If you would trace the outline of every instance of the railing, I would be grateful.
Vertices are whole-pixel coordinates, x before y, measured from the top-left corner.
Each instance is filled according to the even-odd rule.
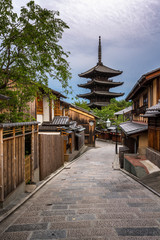
[[[136,109],[133,109],[131,112],[131,113],[137,115],[144,114],[147,108],[147,107],[148,106],[144,105]]]

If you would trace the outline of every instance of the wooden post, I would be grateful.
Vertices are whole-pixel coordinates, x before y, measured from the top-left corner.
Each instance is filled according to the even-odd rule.
[[[37,124],[37,147],[36,145],[37,149],[37,163],[39,169],[39,133],[38,135],[39,130],[39,126]]]
[[[4,201],[4,184],[3,177],[4,179],[3,172],[3,128],[1,128],[0,131],[0,201]]]
[[[22,155],[22,164],[23,178],[24,182],[25,180],[25,126],[23,126],[22,129],[23,136],[22,147],[23,150]]]
[[[15,144],[15,127],[13,127],[13,147],[12,145],[13,151],[12,149],[13,153],[12,165],[13,173],[12,171],[13,176],[12,174],[13,178],[13,185],[15,190],[16,186],[16,159]]]
[[[34,125],[32,125],[32,129],[31,142],[31,181],[35,180],[34,179]]]

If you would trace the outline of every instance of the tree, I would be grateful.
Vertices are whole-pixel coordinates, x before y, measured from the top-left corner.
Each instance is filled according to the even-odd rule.
[[[123,122],[123,118],[122,118],[118,120],[115,118],[114,113],[119,111],[132,105],[132,103],[131,102],[127,102],[124,100],[117,101],[116,99],[111,99],[111,101],[109,105],[105,107],[102,107],[102,109],[93,109],[94,114],[100,118],[101,118],[102,121],[107,121],[108,117],[111,121],[111,122],[117,125],[121,122]]]
[[[83,101],[78,100],[74,102],[75,105],[84,109],[88,111],[90,111],[91,110],[89,106],[88,108],[87,101],[81,100]]]
[[[58,43],[62,36],[64,30],[69,28],[66,23],[59,18],[59,12],[49,10],[41,8],[40,6],[31,1],[25,7],[21,7],[20,15],[18,17],[17,13],[13,12],[12,0],[1,0],[0,3],[0,93],[11,97],[8,103],[3,102],[0,107],[0,109],[7,108],[7,104],[10,106],[9,109],[11,121],[20,121],[24,120],[22,116],[27,106],[27,102],[34,98],[41,87],[45,93],[52,95],[50,91],[47,87],[49,78],[53,79],[57,79],[61,82],[63,89],[64,87],[67,92],[68,82],[71,76],[69,65],[66,59],[70,53],[64,51],[62,47]],[[21,117],[16,118],[19,114]],[[5,115],[7,119],[7,112]]]

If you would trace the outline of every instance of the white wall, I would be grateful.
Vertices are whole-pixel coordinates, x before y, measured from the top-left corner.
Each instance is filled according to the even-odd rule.
[[[49,104],[48,99],[45,95],[43,98],[43,121],[49,121],[50,120],[49,117]]]
[[[54,117],[54,100],[52,100],[52,121]]]
[[[37,121],[41,123],[43,122],[43,115],[37,114]]]

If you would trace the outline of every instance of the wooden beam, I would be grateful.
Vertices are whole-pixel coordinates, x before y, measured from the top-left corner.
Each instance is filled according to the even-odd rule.
[[[31,140],[31,179],[33,182],[34,178],[34,125],[32,125],[32,129]]]
[[[25,126],[23,126],[22,129],[23,138],[22,143],[22,169],[23,173],[22,171],[23,175],[23,179],[25,182]]]
[[[4,202],[2,201],[4,201],[4,179],[3,181],[4,176],[3,171],[3,128],[1,128],[0,131],[0,201]]]
[[[69,110],[79,113],[88,117],[95,120],[95,117],[90,114],[88,114],[80,110],[78,110],[74,108],[70,107]]]
[[[13,142],[12,149],[13,153],[12,162],[12,172],[13,180],[14,190],[16,187],[16,158],[15,143],[15,127],[13,127]]]

